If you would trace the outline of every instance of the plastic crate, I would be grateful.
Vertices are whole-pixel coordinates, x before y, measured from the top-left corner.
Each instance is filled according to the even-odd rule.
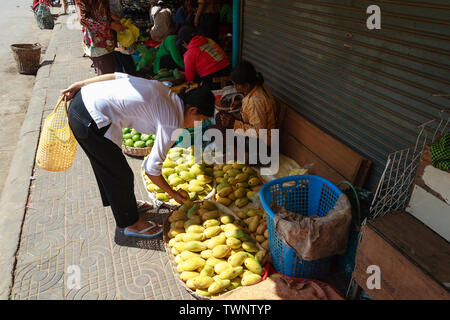
[[[322,279],[328,275],[331,265],[332,257],[325,258],[311,261],[305,261],[301,257],[297,256],[294,250],[278,237],[274,224],[274,218],[275,214],[270,207],[272,202],[292,212],[307,216],[317,215],[322,217],[327,215],[330,209],[333,208],[342,191],[329,181],[321,177],[313,175],[296,175],[273,180],[263,185],[260,191],[261,202],[265,210],[269,240],[269,245],[274,267],[276,271],[291,277],[301,278]]]

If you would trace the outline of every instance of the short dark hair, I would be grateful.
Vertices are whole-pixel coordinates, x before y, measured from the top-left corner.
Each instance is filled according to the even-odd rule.
[[[247,83],[253,85],[264,85],[264,79],[261,73],[256,71],[255,67],[248,61],[244,60],[239,62],[232,71],[231,76],[232,81],[237,84],[243,85]]]
[[[178,95],[183,102],[185,106],[185,110],[190,107],[195,107],[198,109],[198,113],[206,116],[210,117],[214,116],[215,104],[215,96],[207,86],[202,86],[194,89],[188,90],[184,87]]]

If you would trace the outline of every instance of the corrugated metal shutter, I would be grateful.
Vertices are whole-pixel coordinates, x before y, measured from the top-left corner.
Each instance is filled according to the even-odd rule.
[[[441,110],[450,106],[449,97],[434,95],[443,93],[450,94],[450,2],[446,0],[412,1],[392,0],[377,1],[369,0],[314,0],[296,1],[274,0],[245,0],[243,10],[243,35],[242,58],[249,60],[262,72],[272,93],[322,129],[345,143],[372,161],[374,166],[367,186],[372,189],[378,182],[389,153],[414,145],[418,131],[417,126],[431,119],[437,118]],[[368,30],[366,26],[367,8],[371,4],[380,5],[382,17],[381,30]]]

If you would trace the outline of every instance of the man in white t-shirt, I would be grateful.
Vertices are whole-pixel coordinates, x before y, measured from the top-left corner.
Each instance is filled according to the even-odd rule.
[[[210,90],[204,87],[182,92],[178,95],[158,81],[135,77],[120,73],[114,73],[100,76],[73,84],[62,92],[67,98],[72,100],[68,114],[69,124],[78,142],[90,160],[97,180],[104,206],[111,206],[118,228],[125,228],[124,235],[152,238],[162,233],[162,226],[139,218],[136,198],[134,194],[134,180],[133,173],[121,151],[122,135],[122,128],[133,128],[140,132],[156,133],[156,140],[144,166],[146,173],[153,183],[165,191],[180,204],[188,200],[187,192],[173,190],[161,175],[161,169],[167,153],[174,143],[173,137],[176,130],[184,128],[193,128],[195,121],[206,121],[214,115],[214,96]]]

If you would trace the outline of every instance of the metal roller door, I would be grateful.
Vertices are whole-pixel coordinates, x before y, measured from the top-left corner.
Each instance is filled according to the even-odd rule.
[[[244,0],[243,7],[242,59],[250,60],[263,75],[273,94],[322,129],[343,142],[372,161],[373,167],[367,186],[372,189],[378,182],[389,153],[414,145],[420,124],[439,117],[440,111],[450,106],[449,97],[443,94],[450,94],[450,4],[448,0],[409,1],[395,0],[376,1],[368,0],[313,0],[297,1],[275,0]],[[366,10],[369,5],[378,5],[381,9],[381,30],[368,30],[366,26],[367,15]]]

